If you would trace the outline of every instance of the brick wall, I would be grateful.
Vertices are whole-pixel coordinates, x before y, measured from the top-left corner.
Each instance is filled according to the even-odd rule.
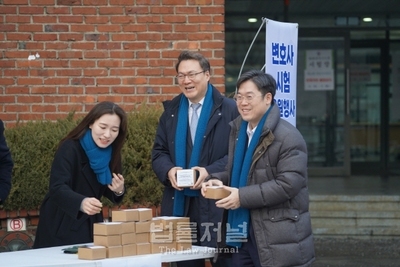
[[[9,211],[1,210],[0,208],[0,252],[4,252],[18,250],[28,249],[32,247],[34,241],[34,237],[36,230],[38,222],[38,210],[29,210]],[[26,230],[14,231],[8,231],[7,223],[9,219],[13,219],[17,220],[15,226],[25,226]],[[21,219],[25,219],[25,223],[19,222],[17,221]]]
[[[174,81],[176,59],[181,51],[187,49],[200,51],[209,59],[212,67],[212,76],[211,81],[221,92],[225,91],[224,70],[224,0],[0,0],[0,118],[11,128],[17,121],[40,120],[47,119],[52,120],[64,117],[73,109],[78,114],[85,114],[97,101],[110,100],[116,102],[129,111],[142,102],[151,103],[171,98],[180,92]],[[36,211],[26,213],[18,211],[6,212],[0,209],[0,252],[13,246],[10,242],[21,239],[23,244],[31,245],[38,219]],[[26,218],[28,230],[24,232],[7,232],[7,220],[11,218]]]
[[[212,82],[221,92],[225,92],[224,79],[224,0],[0,0],[0,118],[10,127],[18,120],[23,121],[61,118],[73,110],[78,114],[85,114],[97,101],[110,100],[122,105],[128,112],[141,102],[154,103],[158,101],[171,98],[180,92],[174,81],[176,58],[183,49],[199,50],[209,59],[212,67]]]

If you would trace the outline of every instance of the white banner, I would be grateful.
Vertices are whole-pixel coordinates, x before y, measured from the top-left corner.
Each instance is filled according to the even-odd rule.
[[[272,75],[276,79],[277,85],[275,100],[279,107],[281,112],[281,117],[296,126],[296,111],[297,71],[298,34],[298,23],[292,23],[279,22],[267,19],[266,19],[266,57],[265,72]]]

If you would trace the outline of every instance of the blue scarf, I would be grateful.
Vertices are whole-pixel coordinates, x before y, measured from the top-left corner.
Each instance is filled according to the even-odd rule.
[[[89,160],[90,165],[97,177],[98,182],[104,185],[112,184],[111,183],[112,178],[111,173],[109,166],[111,159],[112,151],[112,147],[111,145],[105,148],[101,148],[96,145],[92,137],[91,130],[92,129],[88,129],[84,135],[79,140]]]
[[[209,83],[196,131],[195,138],[189,164],[187,166],[186,157],[188,127],[188,100],[183,94],[180,100],[176,133],[175,138],[175,165],[184,169],[188,169],[199,164],[203,141],[206,129],[213,105],[212,91],[212,87]],[[173,216],[184,216],[185,196],[199,197],[199,190],[192,190],[189,188],[185,188],[181,191],[175,189],[175,194],[173,212]]]
[[[248,139],[247,130],[248,122],[242,121],[238,138],[235,150],[231,177],[231,187],[240,188],[246,186],[249,172],[252,162],[252,157],[261,135],[264,124],[273,104],[271,106],[263,116],[258,124],[253,136],[249,145],[248,144]],[[232,246],[241,247],[242,243],[246,241],[250,216],[249,210],[241,207],[237,209],[228,211],[228,224],[230,229],[232,229],[231,233],[233,241],[229,241],[230,231],[227,232],[227,245]],[[235,230],[239,230],[239,232],[235,232]]]

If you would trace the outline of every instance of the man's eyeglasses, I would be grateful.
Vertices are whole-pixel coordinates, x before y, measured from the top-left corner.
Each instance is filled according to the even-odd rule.
[[[253,101],[256,97],[260,96],[264,96],[262,95],[257,95],[257,96],[253,94],[250,94],[243,96],[239,94],[237,94],[236,96],[235,94],[234,100],[237,102],[242,102],[244,100],[249,103]]]
[[[206,72],[204,71],[199,71],[201,72],[194,73],[182,74],[182,73],[177,75],[176,77],[179,82],[181,82],[185,80],[185,77],[187,77],[191,80],[194,80],[197,75]]]

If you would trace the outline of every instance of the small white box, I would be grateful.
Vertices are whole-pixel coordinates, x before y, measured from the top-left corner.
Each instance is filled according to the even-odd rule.
[[[196,180],[196,171],[192,169],[184,169],[182,170],[177,170],[177,183],[178,187],[191,187],[195,184]]]

